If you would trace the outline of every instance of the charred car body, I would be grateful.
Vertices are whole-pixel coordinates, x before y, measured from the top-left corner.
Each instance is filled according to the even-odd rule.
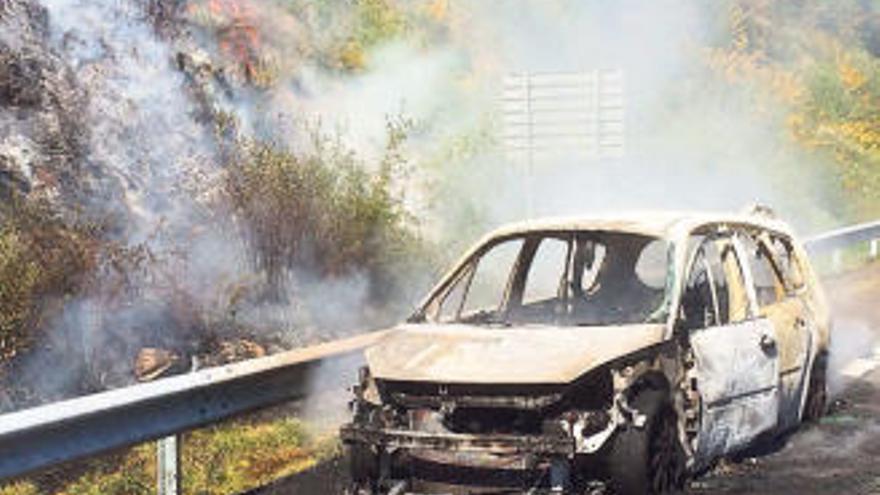
[[[714,460],[822,414],[825,402],[825,374],[831,329],[825,301],[805,254],[785,224],[763,209],[744,215],[719,216],[653,214],[630,217],[533,221],[500,229],[483,239],[442,279],[407,323],[394,329],[366,352],[367,361],[353,399],[354,420],[340,431],[349,454],[355,493],[469,493],[526,492],[581,493],[595,482],[609,485],[615,493],[665,493],[679,489],[688,476],[708,467]]]

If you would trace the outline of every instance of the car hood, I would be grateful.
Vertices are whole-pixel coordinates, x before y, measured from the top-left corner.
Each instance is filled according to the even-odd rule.
[[[546,384],[569,383],[593,368],[640,349],[663,342],[665,325],[653,324],[600,327],[567,327],[533,326],[493,327],[466,325],[436,324],[407,324],[393,329],[377,343],[366,350],[367,362],[374,377],[384,380],[483,384]]]

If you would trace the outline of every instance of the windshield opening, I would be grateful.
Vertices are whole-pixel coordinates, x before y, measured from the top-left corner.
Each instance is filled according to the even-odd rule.
[[[436,322],[515,325],[528,324],[581,325],[586,326],[631,324],[663,321],[670,261],[669,242],[644,235],[615,232],[581,231],[576,232],[551,232],[510,237],[491,241],[457,269],[449,280],[423,308],[421,318]]]

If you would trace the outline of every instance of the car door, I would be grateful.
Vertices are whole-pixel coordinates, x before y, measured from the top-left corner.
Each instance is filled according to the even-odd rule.
[[[798,425],[809,357],[813,344],[812,339],[815,320],[802,296],[803,288],[802,276],[796,273],[796,268],[791,259],[791,245],[787,240],[766,232],[752,232],[748,238],[749,244],[744,243],[753,276],[760,314],[766,316],[774,325],[778,342],[780,385],[780,426],[786,428]]]
[[[701,402],[701,421],[696,445],[698,458],[708,460],[745,446],[760,434],[776,427],[778,411],[778,363],[773,326],[768,319],[757,314],[754,307],[754,292],[750,291],[748,275],[741,262],[741,249],[732,235],[715,233],[704,237],[695,243],[682,300],[681,319],[687,331],[694,359],[693,373]]]

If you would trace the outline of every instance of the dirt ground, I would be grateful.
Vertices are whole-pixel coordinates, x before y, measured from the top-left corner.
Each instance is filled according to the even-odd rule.
[[[817,424],[804,427],[774,444],[734,460],[726,460],[690,484],[687,492],[697,494],[754,495],[773,494],[824,495],[837,494],[860,495],[880,495],[880,365],[880,356],[873,352],[880,342],[880,263],[875,263],[865,270],[828,279],[825,285],[835,316],[835,330],[832,351],[840,355],[836,362],[832,360],[830,381],[836,392],[830,413]],[[289,494],[312,495],[341,493],[343,474],[341,463],[332,462],[260,490],[250,495],[274,495]]]

